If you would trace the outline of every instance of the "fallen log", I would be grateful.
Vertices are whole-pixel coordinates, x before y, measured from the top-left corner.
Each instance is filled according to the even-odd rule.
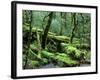
[[[71,59],[72,58],[68,55],[64,53],[61,53],[56,56],[57,64],[60,66],[65,66],[69,67],[67,66],[71,67],[75,66],[79,66],[79,62],[75,60]]]
[[[42,51],[42,56],[45,58],[53,60],[53,62],[54,62],[58,63],[55,65],[64,66],[70,66],[70,67],[74,66],[78,66],[79,64],[79,62],[75,60],[73,60],[70,58],[71,57],[64,53],[54,53],[56,54],[45,51]],[[59,63],[60,63],[60,64],[59,65]]]
[[[47,40],[51,40],[51,39],[58,42],[63,42],[68,43],[70,39],[69,37],[65,36],[57,36],[56,33],[50,32],[48,32]],[[37,32],[41,35],[43,35],[43,30],[42,29],[32,28],[32,31],[33,35],[36,35],[36,31]],[[26,36],[28,34],[29,28],[24,26],[23,25],[23,30],[25,34],[22,36]],[[36,37],[32,38],[35,39],[36,39]]]

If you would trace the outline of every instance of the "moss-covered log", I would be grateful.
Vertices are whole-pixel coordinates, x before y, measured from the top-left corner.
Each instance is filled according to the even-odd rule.
[[[42,57],[47,58],[49,60],[51,59],[51,61],[55,61],[57,64],[56,65],[58,65],[58,66],[69,66],[72,67],[72,66],[78,66],[79,64],[78,61],[74,60],[71,59],[70,56],[68,56],[67,54],[64,53],[51,53],[46,51],[42,51]],[[61,63],[61,64],[58,64]],[[61,65],[62,64],[62,65]]]
[[[47,40],[50,40],[51,39],[58,42],[63,42],[68,43],[70,39],[69,37],[65,36],[58,36],[54,33],[50,32],[48,32]],[[32,32],[34,36],[33,36],[34,38],[33,39],[33,40],[37,38],[37,37],[34,37],[35,36],[36,36],[36,32],[37,30],[39,34],[42,35],[43,35],[43,30],[42,29],[32,28]],[[27,36],[29,28],[24,26],[23,31],[25,31],[25,35],[24,33],[23,36]]]
[[[70,66],[68,67],[78,66],[79,65],[78,61],[74,60],[71,59],[70,56],[64,53],[61,53],[56,56],[57,62],[59,66]]]

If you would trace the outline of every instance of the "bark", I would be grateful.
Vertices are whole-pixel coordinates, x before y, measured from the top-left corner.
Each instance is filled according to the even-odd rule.
[[[45,49],[46,41],[48,33],[52,20],[53,16],[53,12],[51,12],[48,17],[49,18],[46,26],[44,30],[44,33],[42,37],[42,48]]]
[[[50,14],[46,15],[43,19],[42,28],[44,31],[44,24],[45,20],[49,15]]]
[[[61,23],[60,34],[61,36],[63,33],[63,13],[61,12],[60,16],[61,14]]]
[[[60,16],[61,14],[61,24],[60,33],[58,34],[63,35],[63,31],[66,26],[66,13],[61,12]],[[60,42],[58,42],[57,47],[57,51],[60,52],[61,51],[61,47]]]
[[[84,25],[84,20],[85,20],[83,15],[82,14],[81,12],[80,14],[83,20],[83,29],[82,27],[83,31],[83,34],[85,34]],[[84,39],[80,40],[83,42],[81,43],[84,43]],[[81,37],[83,37],[82,34]]]
[[[74,35],[75,37],[75,30],[77,26],[76,19],[76,14],[75,12],[72,16],[74,17],[72,17],[73,27],[70,39],[70,43],[74,42],[73,41]]]
[[[37,30],[36,31],[37,38],[38,48],[38,57],[41,58],[41,47],[40,36]]]

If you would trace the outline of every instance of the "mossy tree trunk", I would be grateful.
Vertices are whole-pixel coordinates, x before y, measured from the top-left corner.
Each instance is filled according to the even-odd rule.
[[[73,13],[72,16],[72,20],[73,26],[70,39],[70,43],[74,42],[73,41],[74,35],[75,37],[75,30],[77,27],[76,17],[76,13]]]
[[[63,35],[64,31],[64,28],[66,28],[66,13],[61,12],[60,14],[61,18],[61,26],[59,35]],[[57,47],[57,51],[60,52],[61,52],[61,47],[60,43],[62,42],[58,42]]]
[[[41,44],[40,39],[41,41],[39,33],[36,29],[37,40],[38,46],[38,57],[41,58]]]
[[[48,21],[46,26],[44,30],[44,33],[42,37],[42,48],[45,49],[46,41],[48,33],[52,20],[53,16],[53,12],[50,12],[48,16]]]

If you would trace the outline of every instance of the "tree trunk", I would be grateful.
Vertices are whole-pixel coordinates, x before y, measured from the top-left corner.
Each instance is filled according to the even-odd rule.
[[[61,12],[60,17],[61,15],[61,26],[59,35],[63,35],[63,31],[66,26],[66,13]],[[61,52],[61,47],[60,40],[57,45],[57,51],[60,52]]]
[[[52,12],[48,15],[48,19],[49,18],[46,26],[44,30],[44,33],[42,37],[42,48],[45,49],[46,41],[48,33],[52,20],[53,16],[53,12]]]
[[[72,16],[73,27],[70,39],[70,43],[74,42],[73,41],[73,39],[75,35],[75,30],[77,26],[76,19],[76,14],[75,12]]]
[[[37,39],[38,47],[38,57],[41,58],[41,45],[39,32],[36,30]]]

